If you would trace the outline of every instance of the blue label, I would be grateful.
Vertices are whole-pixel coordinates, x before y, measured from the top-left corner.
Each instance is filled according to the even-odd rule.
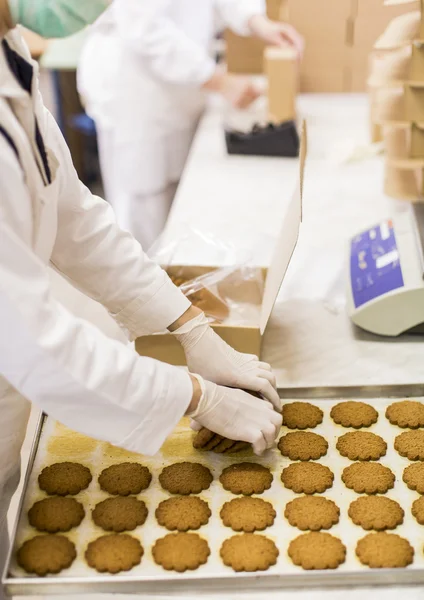
[[[388,220],[354,238],[351,243],[350,270],[352,292],[355,306],[357,308],[378,297],[404,286],[402,271],[399,259],[399,254],[392,222]]]

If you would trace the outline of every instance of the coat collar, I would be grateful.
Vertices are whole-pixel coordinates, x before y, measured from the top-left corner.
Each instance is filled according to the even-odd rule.
[[[0,98],[28,98],[28,94],[19,84],[9,66],[1,44],[0,45]],[[11,49],[18,53],[33,69],[33,88],[37,75],[37,66],[31,58],[27,47],[18,30],[14,29],[7,33],[0,41],[5,40]]]

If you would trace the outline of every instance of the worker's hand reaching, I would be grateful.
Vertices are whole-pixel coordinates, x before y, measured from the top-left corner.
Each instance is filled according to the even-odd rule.
[[[274,410],[272,405],[266,401],[257,399],[242,390],[226,388],[204,380],[200,377],[196,376],[201,388],[201,395],[196,408],[187,413],[198,424],[227,438],[251,443],[256,454],[261,454],[267,449],[273,447],[282,425],[282,416]]]
[[[276,411],[281,411],[281,401],[276,390],[276,379],[268,363],[260,362],[256,356],[240,353],[236,351],[217,335],[210,326],[203,312],[199,312],[196,317],[187,321],[173,332],[183,347],[190,372],[199,374],[205,379],[220,385],[254,391],[262,395],[265,400],[269,401]],[[260,404],[257,399],[252,401]]]
[[[261,90],[254,83],[250,77],[230,74],[218,67],[210,80],[204,84],[203,89],[221,94],[234,108],[245,109],[249,107],[261,94]]]
[[[279,47],[290,47],[296,50],[299,58],[303,57],[304,47],[304,40],[294,27],[286,23],[274,21],[262,15],[257,15],[252,17],[249,24],[253,35],[261,39],[268,44]]]

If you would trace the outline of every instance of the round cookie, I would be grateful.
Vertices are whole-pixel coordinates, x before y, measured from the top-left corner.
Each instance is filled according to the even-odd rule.
[[[122,571],[129,571],[136,565],[140,564],[144,551],[139,541],[135,538],[127,534],[112,534],[103,536],[89,543],[85,555],[86,560],[89,566],[101,573],[108,572],[112,574],[116,574]]]
[[[359,498],[351,503],[349,507],[348,514],[352,521],[366,530],[372,530],[381,531],[389,529],[394,529],[399,525],[403,523],[404,515],[404,511],[397,502],[388,498],[379,496],[365,496]]]
[[[337,538],[328,533],[318,532],[309,532],[298,537],[291,542],[288,549],[288,554],[295,565],[302,567],[305,570],[312,570],[335,569],[346,560],[346,549],[343,543]]]
[[[221,454],[231,450],[231,448],[237,443],[233,440],[229,440],[231,439],[224,438],[218,445],[214,447],[213,452],[217,453],[221,453]]]
[[[159,476],[159,482],[163,488],[173,494],[186,495],[193,494],[197,494],[209,488],[213,480],[212,474],[208,468],[199,463],[183,462],[170,465],[164,468],[162,472]]]
[[[396,402],[388,407],[386,411],[386,416],[391,424],[404,428],[416,429],[424,426],[424,405],[422,402],[405,400],[405,401]]]
[[[230,454],[229,455],[238,453],[242,451],[246,451],[248,450],[252,451],[252,447],[250,443],[246,442],[239,441],[234,444],[230,449],[226,451],[226,454]]]
[[[378,413],[375,408],[365,403],[357,401],[349,401],[339,403],[332,408],[330,415],[336,424],[342,425],[344,427],[351,427],[357,429],[364,427],[369,427],[377,422],[378,418]]]
[[[403,480],[407,485],[409,489],[414,490],[421,494],[424,494],[424,463],[420,462],[417,462],[406,467],[403,473]]]
[[[414,501],[411,510],[412,515],[413,515],[419,524],[424,525],[424,496],[421,496],[421,497]]]
[[[416,431],[408,431],[401,434],[395,438],[394,447],[400,455],[414,461],[419,460],[424,461],[424,430],[418,430]]]
[[[336,447],[342,456],[349,458],[351,460],[360,460],[362,461],[377,460],[386,454],[387,448],[386,442],[379,436],[373,433],[356,431],[347,433],[340,437],[337,442]]]
[[[404,568],[413,562],[414,551],[409,542],[405,539],[395,534],[382,532],[372,533],[367,535],[359,541],[356,547],[356,553],[361,563],[372,568]]]
[[[307,402],[294,402],[289,404],[285,404],[282,411],[283,419],[283,425],[290,429],[298,429],[302,430],[310,428],[314,428],[323,421],[323,413],[321,409]]]
[[[47,535],[43,536],[37,536],[25,542],[20,548],[17,553],[17,562],[27,573],[34,573],[39,576],[43,577],[49,574],[56,574],[71,566],[76,557],[76,550],[74,544],[64,536],[58,535]]]
[[[334,502],[326,498],[314,496],[304,496],[295,499],[287,504],[285,510],[284,515],[291,525],[303,531],[307,530],[316,531],[323,529],[329,529],[339,522],[340,510]]]
[[[328,448],[328,442],[321,436],[311,432],[298,431],[289,433],[284,436],[279,440],[278,447],[282,455],[288,457],[292,460],[299,460],[303,461],[316,460],[326,455]]]
[[[238,464],[234,464],[224,469],[219,479],[224,489],[235,494],[242,494],[248,496],[255,494],[260,494],[271,487],[273,476],[267,468],[259,464],[253,463],[243,462]]]
[[[285,487],[292,490],[297,493],[313,494],[318,493],[322,493],[333,485],[334,476],[328,467],[317,463],[307,462],[309,463],[292,463],[282,471],[281,479]]]
[[[176,533],[170,534],[156,541],[153,547],[152,552],[155,562],[160,565],[166,570],[173,570],[179,572],[184,572],[188,570],[195,570],[206,563],[210,554],[210,550],[207,542],[197,534],[193,533]]]
[[[104,530],[119,533],[126,531],[131,531],[145,523],[148,515],[148,511],[144,502],[132,497],[119,497],[109,498],[97,504],[92,513],[93,522]]]
[[[126,462],[110,466],[103,470],[99,477],[99,484],[102,490],[112,495],[126,496],[131,495],[135,495],[148,488],[152,480],[152,476],[148,468],[137,463]]]
[[[86,467],[78,463],[63,462],[61,463],[56,463],[43,469],[38,479],[40,489],[51,495],[57,495],[61,496],[72,495],[76,495],[80,492],[88,487],[92,480],[92,476],[90,470]]]
[[[264,536],[251,533],[242,533],[244,534],[234,536],[224,541],[220,550],[220,555],[225,565],[230,567],[237,572],[249,572],[264,571],[276,564],[279,553],[278,549],[273,541]]]
[[[206,428],[201,428],[197,433],[193,440],[193,447],[196,449],[203,449],[206,445],[209,441],[210,442],[215,435],[215,433]]]
[[[220,512],[221,518],[225,526],[230,527],[237,532],[241,531],[251,533],[255,531],[261,531],[273,525],[276,515],[274,508],[270,503],[258,498],[244,497],[236,498],[224,504]]]
[[[28,513],[28,517],[30,525],[39,531],[51,533],[66,532],[80,525],[85,515],[84,506],[72,498],[60,497],[50,497],[37,502],[32,506]]]
[[[379,463],[359,462],[348,466],[343,470],[342,479],[347,488],[352,489],[357,493],[376,494],[376,493],[383,494],[394,487],[395,477],[391,470],[387,467]]]
[[[176,530],[184,532],[190,530],[195,530],[208,523],[211,513],[208,504],[203,500],[195,496],[184,496],[182,497],[173,497],[161,502],[156,509],[155,515],[159,525],[166,527],[170,531]]]

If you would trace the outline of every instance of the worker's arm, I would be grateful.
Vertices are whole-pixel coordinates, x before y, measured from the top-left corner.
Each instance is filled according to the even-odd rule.
[[[220,20],[224,26],[230,28],[236,33],[243,36],[248,36],[252,34],[250,22],[253,17],[261,15],[266,15],[266,5],[265,0],[215,0],[217,13]]]
[[[73,316],[52,296],[48,269],[31,250],[33,231],[33,201],[29,195],[21,169],[12,151],[0,135],[0,171],[8,175],[0,179],[0,373],[21,393],[44,411],[70,427],[97,438],[106,440],[131,450],[148,454],[155,453],[189,406],[193,395],[193,387],[190,377],[186,372],[151,359],[140,357],[130,348],[103,335],[97,328]],[[75,250],[70,247],[69,255]]]
[[[128,332],[131,339],[144,335],[162,331],[180,318],[190,307],[190,302],[174,285],[164,271],[144,254],[141,247],[130,234],[121,230],[116,223],[114,214],[109,204],[94,195],[80,182],[74,169],[68,148],[52,116],[46,111],[44,129],[47,145],[54,149],[60,164],[57,174],[59,188],[58,233],[52,256],[53,265],[86,294],[105,306],[123,328]]]
[[[211,78],[215,69],[215,62],[201,46],[187,36],[184,31],[178,28],[168,16],[172,10],[173,0],[115,0],[112,8],[120,37],[123,44],[130,48],[144,63],[154,76],[160,80],[172,83],[200,86]],[[203,11],[200,0],[198,10]]]

